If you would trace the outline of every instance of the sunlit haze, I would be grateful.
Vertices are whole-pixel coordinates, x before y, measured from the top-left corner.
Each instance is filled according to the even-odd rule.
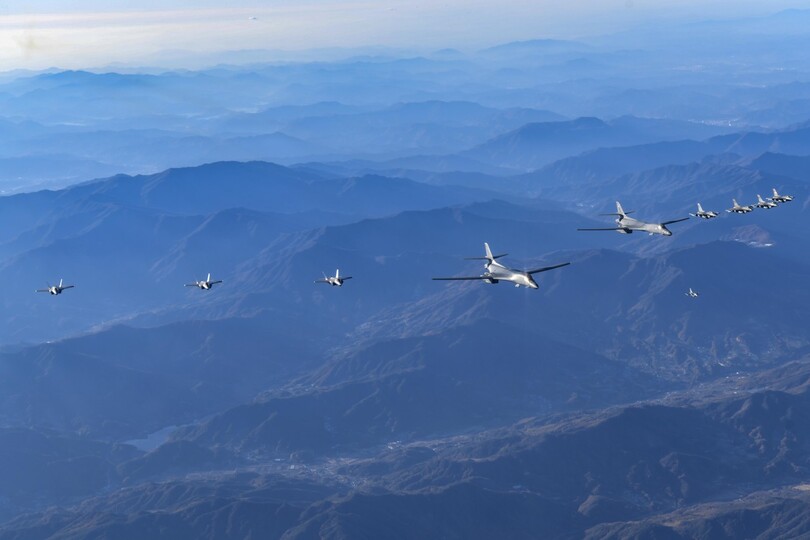
[[[330,48],[389,47],[418,52],[444,47],[475,48],[511,41],[540,38],[575,39],[641,27],[646,24],[708,17],[725,18],[767,13],[803,4],[795,1],[761,2],[706,1],[590,0],[567,3],[553,1],[506,0],[390,1],[386,2],[326,0],[264,2],[223,7],[221,2],[142,2],[56,1],[31,3],[17,0],[0,4],[0,69],[38,69],[47,67],[80,68],[121,64],[193,67],[219,61],[217,54],[228,51],[259,50],[276,51],[265,59],[283,59],[283,52]]]

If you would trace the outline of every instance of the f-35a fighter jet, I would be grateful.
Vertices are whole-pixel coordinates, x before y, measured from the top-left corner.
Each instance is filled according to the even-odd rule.
[[[323,279],[315,280],[315,283],[324,283],[333,286],[341,287],[346,280],[352,279],[352,276],[341,277],[338,269],[337,268],[335,276],[327,276],[323,272]]]
[[[202,290],[210,290],[213,286],[213,285],[222,283],[222,280],[218,280],[214,281],[211,280],[211,275],[210,272],[207,276],[206,280],[202,281],[196,281],[192,283],[185,284],[186,287],[197,287]]]
[[[58,295],[62,293],[66,289],[74,288],[74,285],[63,285],[63,281],[61,278],[58,285],[51,286],[49,283],[47,289],[39,289],[35,292],[46,292],[52,295]]]

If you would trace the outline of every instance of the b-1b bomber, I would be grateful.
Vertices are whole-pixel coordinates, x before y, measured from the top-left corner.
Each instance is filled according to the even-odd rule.
[[[666,221],[659,223],[650,223],[635,219],[627,216],[634,211],[624,211],[621,204],[617,200],[616,205],[617,213],[601,214],[603,215],[616,216],[616,227],[606,228],[579,228],[578,231],[615,231],[624,234],[630,234],[634,232],[646,232],[650,235],[659,234],[665,236],[671,236],[672,232],[666,227],[668,225],[688,220],[689,217]]]
[[[515,287],[524,287],[538,290],[539,286],[532,276],[535,274],[551,270],[569,265],[570,262],[524,271],[508,268],[496,260],[507,255],[506,253],[497,255],[493,255],[488,243],[484,243],[485,253],[485,257],[470,257],[465,260],[482,260],[486,261],[484,265],[486,272],[480,276],[458,277],[443,277],[433,278],[433,280],[445,281],[468,280],[479,280],[489,284],[496,284],[502,281],[506,281],[514,283]]]

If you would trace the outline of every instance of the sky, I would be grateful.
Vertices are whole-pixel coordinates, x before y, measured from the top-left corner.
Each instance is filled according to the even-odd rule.
[[[85,68],[127,64],[172,67],[200,67],[170,64],[193,63],[195,57],[213,62],[222,51],[257,50],[294,51],[339,47],[346,48],[373,46],[420,51],[449,47],[471,49],[512,41],[541,38],[576,39],[630,29],[653,21],[723,18],[772,12],[802,5],[806,1],[774,0],[767,2],[743,0],[576,0],[567,3],[556,0],[278,0],[250,3],[225,0],[142,0],[137,2],[118,0],[0,0],[0,69]]]

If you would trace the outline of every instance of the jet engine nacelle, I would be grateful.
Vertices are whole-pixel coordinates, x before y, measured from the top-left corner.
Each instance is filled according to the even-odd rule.
[[[489,284],[498,284],[499,282],[499,280],[491,278],[485,278],[484,281]]]
[[[618,229],[617,232],[621,234],[632,234],[633,231],[629,229]]]

